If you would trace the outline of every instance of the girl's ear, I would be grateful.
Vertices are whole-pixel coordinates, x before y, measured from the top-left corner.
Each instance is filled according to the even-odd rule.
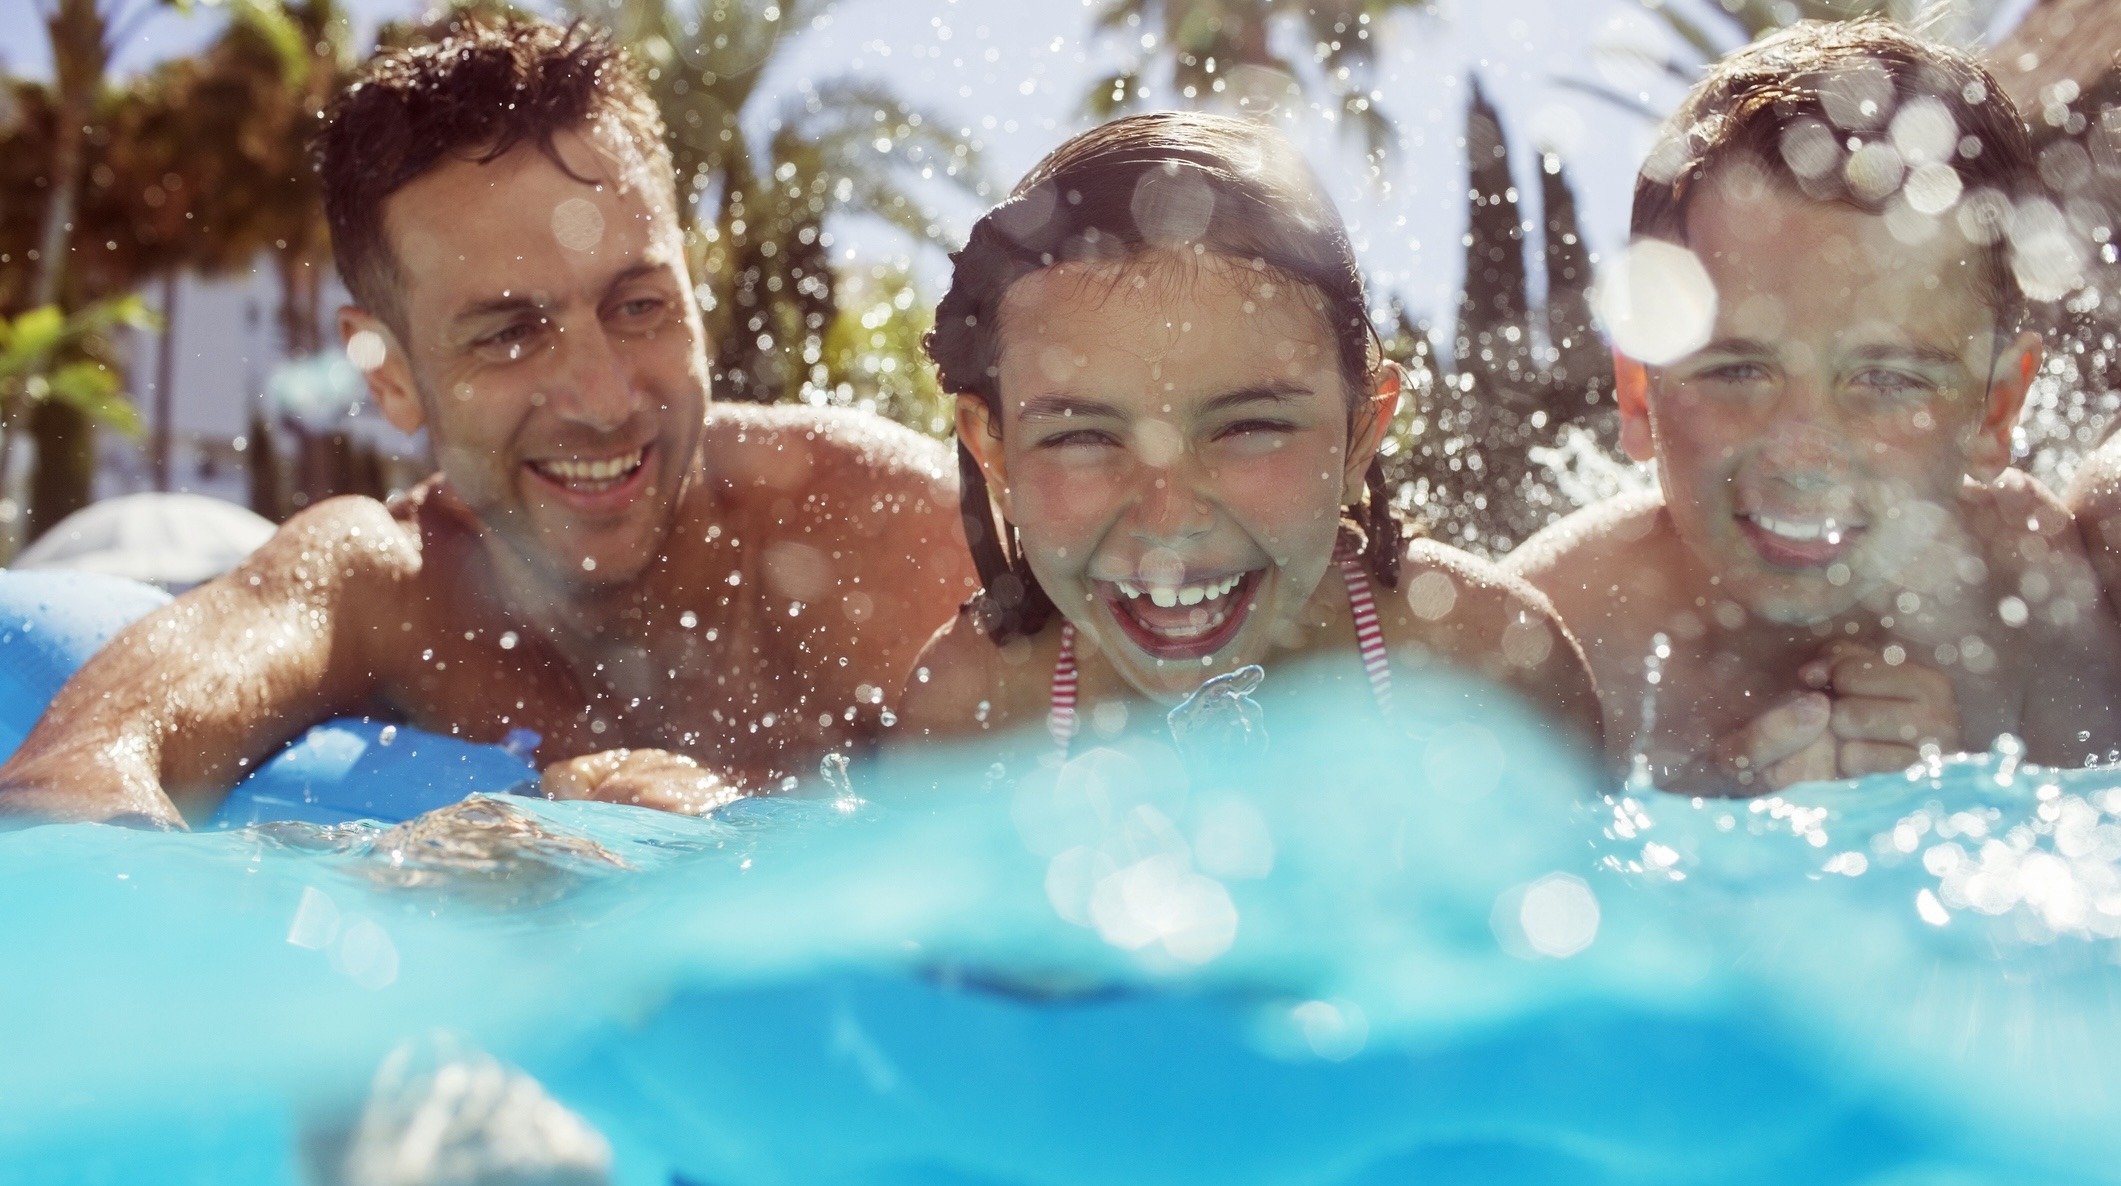
[[[1643,363],[1616,350],[1613,355],[1616,386],[1616,397],[1620,422],[1620,443],[1629,457],[1638,462],[1651,462],[1655,456],[1654,444],[1647,407],[1647,370]]]
[[[340,309],[337,320],[343,343],[350,356],[362,370],[373,398],[387,422],[408,436],[424,426],[424,413],[403,344],[382,320],[351,304]]]
[[[1408,383],[1403,370],[1397,363],[1387,359],[1379,370],[1375,387],[1357,410],[1351,429],[1344,479],[1342,501],[1345,506],[1359,504],[1365,496],[1367,471],[1391,426]]]
[[[984,400],[976,395],[961,393],[957,396],[955,421],[958,439],[976,461],[986,481],[990,497],[1005,518],[1013,519],[1003,446],[998,424]]]
[[[2039,371],[2045,348],[2039,333],[2027,331],[2006,347],[1993,368],[1995,377],[1986,394],[1981,421],[1974,428],[1967,452],[1967,475],[1982,483],[1994,481],[2011,464],[2014,432],[2031,385]]]

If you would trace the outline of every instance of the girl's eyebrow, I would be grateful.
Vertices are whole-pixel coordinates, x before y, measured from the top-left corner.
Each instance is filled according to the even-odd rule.
[[[1252,403],[1261,402],[1284,404],[1312,394],[1311,388],[1300,384],[1284,383],[1283,384],[1257,385],[1231,391],[1208,400],[1201,408],[1202,412],[1213,413]]]
[[[1125,419],[1125,413],[1114,405],[1067,395],[1043,395],[1026,400],[1019,414],[1022,419],[1081,417],[1106,417]]]

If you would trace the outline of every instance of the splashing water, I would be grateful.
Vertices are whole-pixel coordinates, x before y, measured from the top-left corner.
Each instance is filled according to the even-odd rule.
[[[602,803],[481,798],[398,829],[275,827],[189,837],[70,825],[0,835],[0,1009],[15,1021],[0,1069],[0,1180],[288,1181],[297,1153],[366,1122],[393,1148],[425,1113],[438,1150],[499,1129],[572,1136],[520,1147],[594,1149],[583,1129],[511,1127],[496,1101],[602,1133],[614,1182],[1638,1182],[2115,1181],[2121,1009],[2121,779],[2112,770],[2041,770],[2013,749],[1749,801],[1692,800],[1646,791],[1609,795],[1533,722],[1460,683],[1408,671],[1401,698],[1421,710],[1386,732],[1360,704],[1326,697],[1276,708],[1274,746],[1181,764],[1168,748],[1104,748],[988,791],[985,759],[936,754],[922,770],[862,775],[863,798],[748,800],[704,821]],[[1237,696],[1217,696],[1210,723],[1250,722]],[[457,1054],[405,1056],[442,1030]]]
[[[1269,741],[1262,708],[1251,696],[1263,683],[1265,670],[1257,665],[1247,665],[1205,681],[1167,714],[1167,727],[1182,756],[1191,761],[1208,759],[1225,760],[1233,756],[1264,756]]]

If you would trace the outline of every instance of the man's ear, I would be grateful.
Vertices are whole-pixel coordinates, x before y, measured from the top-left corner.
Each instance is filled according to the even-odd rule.
[[[988,486],[989,495],[1004,518],[1013,519],[1003,446],[998,426],[990,409],[979,396],[961,393],[957,396],[956,425],[958,440],[970,453],[979,466]]]
[[[405,348],[385,323],[359,307],[348,305],[339,309],[337,321],[343,344],[349,356],[364,373],[370,392],[387,422],[408,436],[423,427],[425,419]]]
[[[1647,404],[1648,371],[1643,363],[1616,350],[1614,354],[1615,390],[1620,422],[1620,444],[1632,460],[1646,463],[1654,460],[1655,452]]]
[[[1373,390],[1358,409],[1352,425],[1344,478],[1342,502],[1347,505],[1359,504],[1363,498],[1368,469],[1390,428],[1407,385],[1403,370],[1397,363],[1387,360],[1381,367]]]
[[[2032,383],[2044,357],[2044,342],[2037,332],[2025,331],[2005,349],[1993,368],[1994,377],[1988,389],[1979,424],[1974,428],[1967,452],[1967,474],[1982,483],[1993,481],[2012,463],[2014,433]]]

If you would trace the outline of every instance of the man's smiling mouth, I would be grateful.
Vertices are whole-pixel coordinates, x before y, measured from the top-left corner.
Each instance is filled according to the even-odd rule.
[[[1264,568],[1241,572],[1202,576],[1180,584],[1159,584],[1141,580],[1092,581],[1098,595],[1130,641],[1153,658],[1161,660],[1190,660],[1213,654],[1233,639],[1251,610]]]
[[[527,463],[531,470],[546,481],[574,493],[597,494],[613,490],[623,485],[643,470],[650,446],[645,445],[630,452],[598,458],[576,457],[562,457],[534,460]]]

